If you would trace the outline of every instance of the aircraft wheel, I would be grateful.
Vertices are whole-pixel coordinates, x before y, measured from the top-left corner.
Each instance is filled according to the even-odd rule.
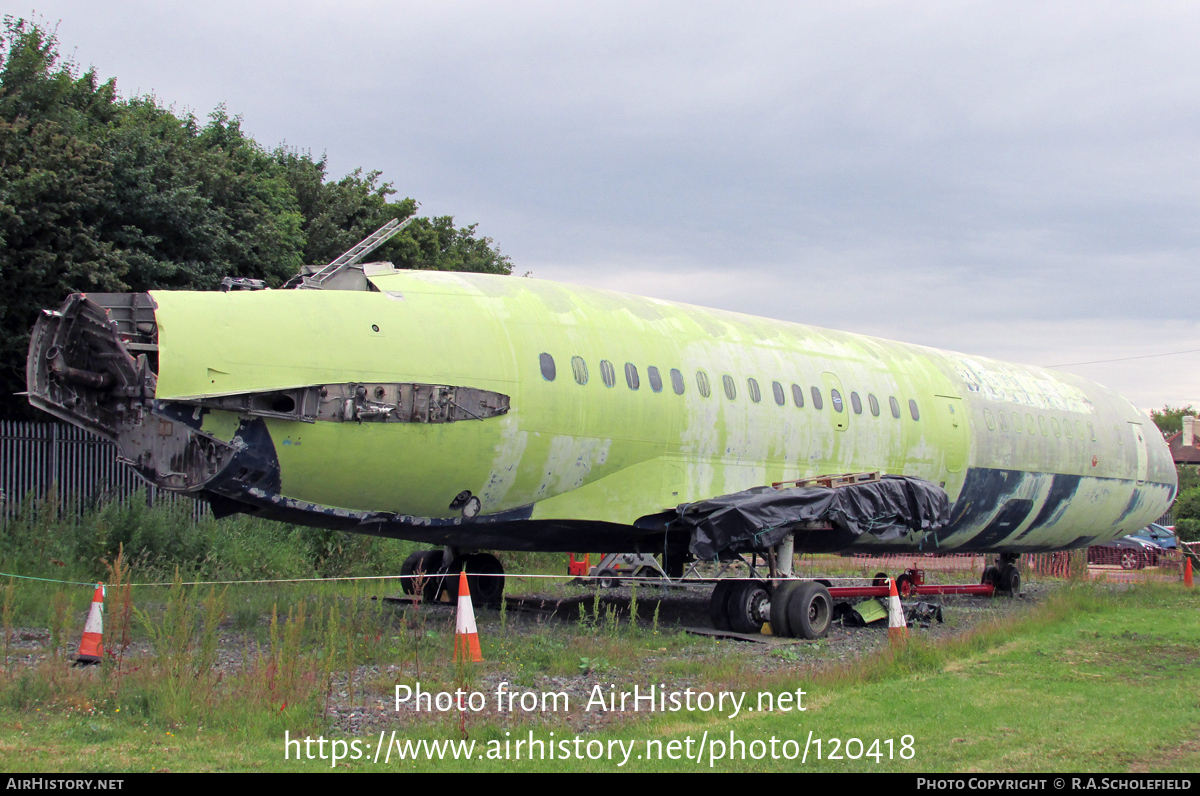
[[[773,634],[778,637],[789,638],[794,636],[789,624],[787,614],[787,607],[791,593],[801,585],[801,581],[785,581],[775,587],[771,600],[770,615],[769,619]]]
[[[827,634],[832,617],[833,602],[827,587],[816,582],[803,582],[790,592],[787,607],[787,619],[790,631],[796,637],[812,640],[822,638]]]
[[[1011,597],[1019,597],[1021,592],[1021,579],[1019,571],[1017,567],[1010,564],[1001,569],[999,575],[1000,580],[999,589]]]
[[[501,600],[504,590],[505,579],[503,575],[504,569],[499,559],[495,555],[484,553],[479,553],[466,556],[466,567],[468,575],[468,583],[473,597],[483,604],[495,604]]]
[[[877,572],[872,578],[872,586],[879,587],[885,587],[888,585],[889,575],[885,572]]]
[[[715,630],[726,631],[731,630],[729,621],[728,600],[731,588],[736,584],[732,582],[722,580],[717,583],[710,596],[710,620]]]
[[[728,605],[729,625],[731,630],[742,633],[751,633],[760,632],[762,625],[769,621],[770,597],[764,583],[753,581],[739,581],[734,587],[729,596]]]
[[[420,585],[423,601],[434,602],[440,594],[443,577],[435,575],[441,567],[443,555],[442,550],[425,550],[413,553],[405,561],[401,568],[401,575],[419,577],[407,577],[402,580],[402,589],[405,594],[415,594]]]
[[[616,583],[617,583],[615,573],[611,570],[605,569],[597,573],[598,581],[600,587],[606,589],[613,588]]]
[[[981,584],[991,584],[995,590],[1000,590],[1000,572],[999,568],[989,565],[983,571],[981,579]]]
[[[449,592],[452,599],[458,599],[459,572],[465,570],[467,574],[467,582],[473,604],[494,604],[500,601],[504,587],[503,567],[498,558],[491,554],[480,553],[467,555],[452,562],[444,581],[444,588]]]

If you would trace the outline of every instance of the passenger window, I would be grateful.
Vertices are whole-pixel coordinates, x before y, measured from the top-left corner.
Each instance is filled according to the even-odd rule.
[[[986,408],[984,410],[984,416],[986,424],[989,430],[994,430],[995,426],[995,422],[993,414],[990,409]]]
[[[831,389],[831,402],[835,411],[839,413],[843,411],[843,401],[840,392],[836,389]]]
[[[702,370],[698,370],[696,376],[697,388],[702,397],[708,398],[711,394],[710,383],[706,373]]]
[[[1003,411],[998,412],[999,419],[999,423],[1000,427],[1003,432],[1008,432],[1007,414]]]
[[[1013,410],[1012,415],[1013,429],[1015,433],[1022,433],[1022,426],[1020,416],[1018,412],[1014,411]]]
[[[1064,419],[1062,424],[1064,433],[1068,439],[1073,439],[1073,433],[1070,419]]]
[[[725,374],[722,378],[725,393],[728,399],[732,401],[736,398],[736,389],[734,381],[731,376]]]
[[[855,414],[862,414],[862,403],[860,397],[857,392],[852,391],[850,395],[851,401],[851,406]]]
[[[880,406],[877,398],[872,394],[868,394],[868,404],[872,415],[876,417],[880,416]]]
[[[820,390],[814,386],[811,390],[812,401],[814,409],[819,410],[823,409],[823,399]]]
[[[1040,429],[1043,436],[1048,436],[1048,431],[1046,421],[1043,415],[1039,415],[1038,420],[1038,424]]]
[[[803,390],[798,384],[792,384],[791,387],[793,402],[797,408],[804,408],[804,397]]]
[[[899,419],[901,416],[901,412],[898,400],[893,396],[889,396],[889,404],[892,415],[895,419]]]
[[[554,381],[556,377],[556,367],[553,357],[547,353],[541,353],[539,357],[540,367],[541,373],[544,379],[548,381]]]
[[[605,386],[610,388],[615,385],[615,371],[611,362],[607,360],[601,360],[600,365],[602,380]]]
[[[588,380],[588,369],[584,360],[578,356],[572,356],[571,363],[574,377],[578,384],[585,385]]]
[[[1036,425],[1034,420],[1031,414],[1026,413],[1025,417],[1026,425],[1026,430],[1028,434],[1033,435],[1036,431]]]
[[[1075,429],[1076,435],[1081,441],[1085,438],[1082,424],[1080,420],[1075,420]]]
[[[637,368],[633,363],[627,362],[624,367],[627,384],[630,389],[635,391],[639,389],[640,385],[640,380]]]
[[[1119,426],[1114,425],[1114,431],[1119,445],[1124,445],[1124,439],[1121,433]]]
[[[919,421],[919,413],[917,404],[914,399],[909,399],[908,404],[911,416],[914,421]]]
[[[652,390],[656,393],[661,392],[663,385],[662,378],[656,366],[648,366],[647,369],[648,379]]]
[[[786,401],[784,390],[781,384],[776,381],[772,381],[772,388],[773,394],[776,404],[779,406],[783,406]]]
[[[678,395],[683,395],[685,390],[684,380],[682,374],[678,369],[672,368],[670,371],[670,375],[673,391]]]
[[[1096,436],[1093,424],[1090,421],[1087,425],[1088,431],[1091,441],[1096,442]]]
[[[759,403],[761,399],[761,393],[757,381],[753,378],[749,378],[748,381],[749,392],[751,399],[754,403]]]

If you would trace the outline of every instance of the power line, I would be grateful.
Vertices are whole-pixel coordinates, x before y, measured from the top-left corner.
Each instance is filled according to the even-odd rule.
[[[1200,352],[1200,349],[1191,349],[1181,351],[1152,354],[1120,358],[1050,365],[1044,366],[1050,368],[1058,368],[1083,365],[1097,364],[1119,362],[1151,358],[1170,356]]]

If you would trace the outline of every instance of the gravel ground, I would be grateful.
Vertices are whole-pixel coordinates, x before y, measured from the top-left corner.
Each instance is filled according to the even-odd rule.
[[[708,602],[711,586],[671,588],[640,586],[638,592],[640,626],[647,631],[657,607],[660,641],[648,633],[628,639],[627,661],[618,666],[600,660],[596,670],[554,674],[524,670],[514,662],[492,661],[471,668],[467,688],[487,695],[487,709],[468,716],[468,722],[512,720],[495,712],[495,694],[502,681],[512,690],[568,693],[572,710],[568,713],[516,713],[522,723],[541,720],[577,733],[597,731],[618,721],[636,720],[639,714],[583,710],[596,685],[644,689],[656,683],[670,691],[697,688],[740,690],[723,672],[757,673],[766,676],[839,665],[887,645],[887,626],[850,627],[834,622],[825,640],[813,641],[764,637],[760,643],[702,636],[670,637],[691,628],[710,628]],[[351,707],[346,672],[336,675],[328,715],[334,733],[359,737],[413,725],[446,724],[446,732],[458,732],[458,712],[420,714],[406,706],[396,712],[392,692],[395,684],[414,682],[412,659],[395,664],[356,666],[355,699]],[[593,590],[558,586],[555,591],[521,593],[507,604],[505,632],[519,653],[519,641],[532,645],[548,643],[561,650],[581,633],[603,636],[604,628],[582,628],[578,622],[581,606],[591,614],[597,607]],[[950,595],[926,600],[942,605],[945,622],[909,629],[915,636],[946,638],[984,622],[1024,611],[1054,588],[1052,583],[1034,583],[1026,585],[1020,599]],[[9,643],[9,665],[27,666],[45,658],[50,633],[42,628],[15,628]],[[257,656],[257,642],[232,629],[221,633],[217,669],[230,673],[241,669],[245,656]],[[422,605],[424,628],[445,638],[453,631],[455,610],[451,605]],[[627,623],[632,590],[627,586],[601,591],[598,607],[602,616],[611,608]],[[495,639],[501,632],[500,612],[493,607],[476,608],[481,637]],[[149,653],[148,645],[137,643],[127,652],[131,661]],[[391,605],[398,616],[409,610],[404,604]],[[64,642],[74,645],[78,638],[68,635]],[[687,677],[672,673],[682,669],[691,672]]]

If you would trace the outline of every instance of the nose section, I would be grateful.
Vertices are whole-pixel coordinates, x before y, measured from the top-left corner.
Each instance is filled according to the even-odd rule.
[[[197,432],[200,420],[168,409],[155,400],[158,333],[154,302],[148,294],[71,294],[58,310],[44,310],[34,326],[27,361],[27,392],[31,405],[116,443],[121,460],[135,468],[146,479],[166,488],[187,491],[198,489],[220,471],[235,453],[230,445]]]
[[[153,303],[148,294],[71,294],[58,310],[44,310],[34,326],[26,366],[28,398],[33,406],[117,442],[121,426],[138,417],[154,395],[156,383],[157,333]]]

